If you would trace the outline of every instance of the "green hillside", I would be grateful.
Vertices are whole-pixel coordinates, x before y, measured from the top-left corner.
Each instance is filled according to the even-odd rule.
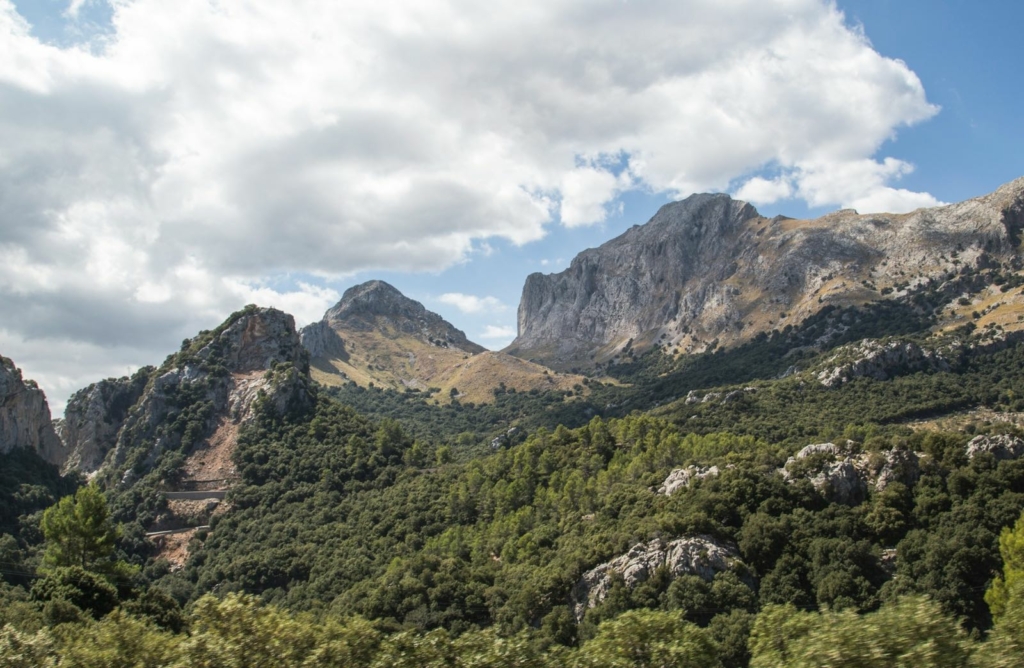
[[[800,324],[739,346],[676,359],[656,350],[629,355],[600,371],[615,382],[587,379],[586,391],[520,392],[498,387],[491,402],[435,405],[428,393],[356,387],[311,387],[311,400],[280,415],[269,402],[256,404],[254,421],[241,429],[232,457],[239,476],[221,507],[182,545],[175,561],[142,534],[169,510],[163,493],[183,479],[188,443],[164,453],[146,470],[136,460],[100,475],[119,538],[111,552],[85,572],[49,567],[43,558],[55,540],[41,529],[41,510],[80,484],[21,456],[7,456],[4,556],[1,656],[82,657],[76,665],[99,665],[111,646],[150,665],[219,665],[252,649],[282,665],[398,665],[400,656],[419,665],[819,665],[833,643],[860,638],[847,652],[923,652],[920,665],[999,665],[1020,648],[1021,622],[1012,538],[999,538],[1024,512],[1024,460],[991,448],[969,456],[968,443],[1016,444],[1024,386],[1024,343],[992,329],[937,330],[927,289],[907,300],[823,311]],[[821,380],[864,367],[864,351],[918,351],[884,367],[884,379],[854,374],[830,386]],[[199,409],[184,396],[169,430],[186,429]],[[669,495],[660,490],[671,472],[689,468],[690,482]],[[699,546],[691,564],[664,556],[687,541]],[[712,564],[716,552],[729,555],[726,566]],[[832,444],[794,455],[810,443]],[[286,364],[269,373],[295,375]]]

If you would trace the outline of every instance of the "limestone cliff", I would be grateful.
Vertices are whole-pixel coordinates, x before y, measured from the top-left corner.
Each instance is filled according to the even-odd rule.
[[[10,359],[0,356],[0,453],[6,453],[16,448],[34,449],[44,460],[61,467],[66,457],[66,451],[54,430],[45,395],[32,380],[24,380],[21,372]]]
[[[54,426],[68,453],[63,469],[92,473],[101,467],[108,454],[114,447],[129,410],[140,399],[154,367],[145,367],[131,377],[105,379],[76,392],[68,401],[63,418],[54,420]]]
[[[761,217],[752,206],[724,195],[701,194],[663,206],[651,220],[596,248],[581,252],[565,271],[552,275],[532,274],[526,280],[518,315],[518,335],[506,352],[563,368],[612,359],[630,349],[659,344],[683,354],[750,339],[758,333],[794,324],[828,304],[846,305],[899,296],[933,278],[941,278],[968,266],[979,267],[998,262],[1019,271],[1017,252],[1024,220],[1024,177],[991,194],[956,204],[901,214],[860,215],[847,209],[813,220]]]
[[[238,428],[252,419],[256,401],[262,401],[279,412],[301,409],[309,403],[308,364],[291,316],[275,309],[250,306],[232,316],[214,331],[202,333],[185,344],[180,352],[172,356],[154,373],[120,429],[111,459],[115,466],[130,465],[138,470],[152,466],[163,452],[181,450],[191,458],[202,459],[201,450],[215,446],[221,450],[222,470],[206,472],[227,475]]]

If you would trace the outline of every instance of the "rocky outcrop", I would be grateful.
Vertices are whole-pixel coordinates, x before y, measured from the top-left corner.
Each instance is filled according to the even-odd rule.
[[[310,404],[308,364],[291,316],[273,308],[248,307],[234,315],[216,330],[202,334],[186,344],[181,352],[173,356],[156,372],[136,405],[130,412],[118,436],[112,461],[119,466],[128,462],[147,469],[166,451],[200,446],[213,430],[226,424],[241,425],[251,420],[258,402],[280,412],[303,409]]]
[[[484,348],[468,340],[463,332],[446,321],[440,316],[428,310],[420,303],[407,297],[385,281],[374,280],[347,289],[339,303],[326,312],[323,319],[304,328],[302,332],[302,342],[312,357],[337,356],[339,342],[344,352],[343,335],[338,334],[347,330],[364,332],[377,330],[387,335],[403,334],[417,337],[439,347],[454,349],[471,354],[483,352]]]
[[[713,466],[706,468],[694,466],[672,470],[656,493],[670,496],[677,490],[683,488],[688,488],[693,481],[703,479],[709,477],[715,477],[719,475],[720,471],[717,466]]]
[[[16,448],[27,448],[33,450],[44,460],[61,467],[68,455],[54,429],[45,395],[32,380],[24,380],[20,371],[10,359],[0,356],[0,453],[7,453]]]
[[[689,405],[713,402],[718,401],[729,402],[741,398],[744,394],[757,392],[756,387],[746,387],[741,390],[738,389],[726,392],[710,392],[703,395],[695,390],[690,390],[684,400],[685,404]]]
[[[875,455],[869,454],[861,468],[867,472],[869,482],[873,484],[875,490],[881,492],[893,483],[901,483],[909,486],[915,484],[921,476],[920,454],[912,451],[900,449],[883,450]]]
[[[54,426],[68,454],[64,467],[65,471],[76,470],[87,474],[97,471],[116,444],[117,438],[130,409],[141,397],[153,368],[148,366],[131,377],[107,379],[93,384],[75,393],[69,400],[65,410],[64,418],[55,420]]]
[[[518,335],[506,352],[562,367],[614,360],[638,348],[658,344],[683,352],[697,352],[740,341],[800,320],[828,305],[860,304],[887,296],[898,297],[932,279],[941,280],[965,267],[1015,260],[1024,200],[1024,179],[1019,179],[988,195],[956,204],[899,215],[861,215],[846,209],[815,220],[766,219],[748,204],[723,195],[696,195],[662,207],[646,225],[636,226],[598,248],[581,252],[564,272],[528,276],[518,312]]]
[[[665,567],[672,578],[688,574],[697,576],[710,581],[716,573],[735,568],[741,564],[737,549],[733,546],[706,535],[697,535],[669,541],[658,539],[635,545],[627,552],[584,573],[572,590],[573,609],[577,622],[582,620],[587,610],[601,603],[610,592],[614,579],[621,577],[626,587],[631,589],[650,578],[658,569]]]
[[[728,320],[732,291],[723,284],[735,269],[727,263],[706,261],[720,254],[758,214],[752,206],[723,195],[695,195],[683,201],[662,207],[647,225],[635,227],[598,248],[582,251],[565,271],[554,275],[532,274],[526,278],[518,313],[518,336],[506,351],[514,355],[560,362],[584,359],[600,348],[642,338],[673,322],[683,326],[707,309],[710,318]]]
[[[980,453],[989,453],[998,460],[1006,460],[1017,459],[1024,455],[1024,440],[1019,437],[1006,434],[998,435],[980,435],[973,438],[967,443],[966,453],[969,458],[973,458]]]
[[[949,358],[956,359],[962,351],[959,347],[945,351],[940,351],[925,349],[913,342],[894,341],[884,342],[870,339],[866,339],[854,345],[841,347],[825,363],[826,368],[818,372],[817,379],[822,385],[832,388],[837,387],[856,378],[865,377],[881,380],[887,380],[897,375],[918,371],[949,371],[952,367]]]
[[[325,319],[306,326],[300,332],[300,340],[302,345],[308,352],[311,358],[329,357],[347,360],[348,356],[344,342],[339,334],[331,326],[330,322]]]
[[[896,482],[909,485],[915,484],[920,476],[920,456],[914,452],[897,448],[875,452],[856,452],[856,444],[849,440],[846,444],[822,443],[805,446],[794,456],[789,458],[780,472],[784,479],[791,483],[800,478],[809,479],[814,487],[831,501],[849,505],[856,505],[866,500],[869,490],[880,492]]]

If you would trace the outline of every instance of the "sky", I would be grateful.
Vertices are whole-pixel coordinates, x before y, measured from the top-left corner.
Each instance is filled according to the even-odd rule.
[[[46,391],[56,416],[72,392],[105,377],[125,375],[146,364],[158,364],[187,338],[250,302],[293,313],[299,326],[318,320],[348,287],[374,278],[386,280],[489,348],[500,349],[515,337],[518,300],[527,274],[562,271],[577,253],[647,221],[661,205],[697,192],[725,192],[754,204],[764,215],[815,216],[840,208],[901,212],[982,195],[1024,174],[1023,92],[1017,82],[1024,51],[1017,33],[1024,20],[1024,3],[1008,1],[904,0],[432,0],[371,2],[198,0],[0,0],[0,314],[0,350]]]

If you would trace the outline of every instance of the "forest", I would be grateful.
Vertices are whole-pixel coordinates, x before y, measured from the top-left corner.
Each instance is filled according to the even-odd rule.
[[[196,531],[181,569],[162,558],[144,532],[168,508],[163,493],[182,479],[186,450],[200,438],[207,405],[185,393],[167,426],[179,444],[146,470],[131,453],[124,468],[86,480],[65,476],[23,449],[0,456],[0,666],[305,666],[320,665],[533,666],[1011,666],[1024,652],[1024,460],[973,443],[1017,443],[1024,432],[1012,422],[970,416],[978,409],[1011,416],[1024,398],[1024,343],[987,344],[979,337],[944,369],[899,368],[884,380],[862,376],[832,388],[813,381],[819,367],[868,328],[889,333],[888,341],[917,341],[928,323],[894,307],[825,311],[795,328],[674,362],[656,350],[627,357],[571,392],[519,393],[498,387],[493,404],[433,406],[421,393],[365,388],[311,388],[310,401],[281,413],[264,404],[240,434],[233,458],[240,477],[207,528]],[[664,556],[641,564],[636,554],[669,553],[683,539],[701,545],[686,568]],[[818,353],[785,354],[830,331],[844,331]],[[965,416],[951,432],[912,423],[953,413]],[[667,481],[680,474],[687,482],[668,493]],[[711,553],[728,555],[713,568]]]

